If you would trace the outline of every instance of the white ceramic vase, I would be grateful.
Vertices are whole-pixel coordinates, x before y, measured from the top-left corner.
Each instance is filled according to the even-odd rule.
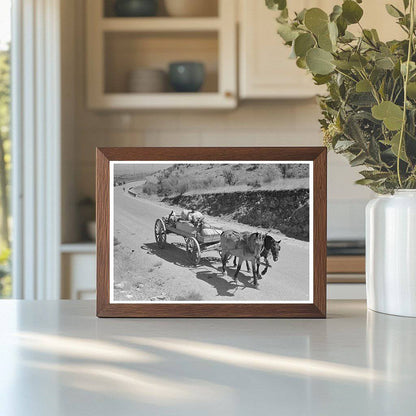
[[[379,312],[396,315],[416,317],[416,190],[397,190],[394,195],[380,196],[368,203],[366,210],[366,269],[367,303],[369,309]]]

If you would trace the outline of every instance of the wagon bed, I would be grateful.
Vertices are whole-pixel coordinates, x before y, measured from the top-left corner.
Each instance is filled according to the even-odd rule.
[[[215,250],[219,250],[220,246],[220,232],[214,235],[203,235],[198,228],[200,228],[199,224],[193,224],[189,221],[179,220],[173,221],[172,217],[173,212],[167,217],[158,218],[155,223],[154,229],[156,242],[161,249],[166,247],[168,233],[169,234],[174,234],[184,238],[186,246],[186,251],[190,260],[194,265],[198,265],[200,261],[202,252]],[[180,230],[176,225],[180,222],[185,222],[189,224],[191,229],[190,231]]]

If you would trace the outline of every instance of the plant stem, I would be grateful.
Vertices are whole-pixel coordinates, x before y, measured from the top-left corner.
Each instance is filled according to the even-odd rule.
[[[351,80],[356,83],[357,83],[357,80],[347,74],[343,72],[337,68],[335,68],[335,71],[343,75]]]
[[[406,70],[404,78],[404,88],[403,86],[404,94],[404,107],[403,111],[402,124],[400,132],[400,136],[398,152],[397,161],[397,172],[398,180],[400,188],[403,188],[400,170],[400,159],[402,152],[403,143],[406,124],[407,93],[407,86],[409,78],[409,70],[413,47],[414,25],[414,6],[415,0],[410,0],[410,27],[409,34],[408,51],[406,63]]]
[[[365,71],[365,70],[362,66],[362,70],[359,72],[362,77],[369,82],[371,88],[372,94],[378,104],[380,104],[380,102],[377,91],[374,86],[370,79]]]

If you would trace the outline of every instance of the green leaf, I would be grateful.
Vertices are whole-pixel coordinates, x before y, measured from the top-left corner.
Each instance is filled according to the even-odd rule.
[[[328,25],[328,30],[331,41],[334,46],[335,47],[337,43],[338,32],[338,28],[336,24],[337,23],[331,22]]]
[[[378,180],[387,178],[392,175],[391,174],[390,172],[383,172],[372,170],[368,170],[364,171],[358,172],[367,179]]]
[[[383,79],[378,90],[379,93],[383,100],[387,99],[386,98],[385,91],[385,78],[383,78]]]
[[[353,167],[359,166],[365,163],[367,158],[367,155],[363,152],[351,160],[350,161],[350,165]]]
[[[329,52],[334,52],[336,49],[338,30],[336,23],[332,22],[328,22],[327,25],[326,30],[322,32],[318,35],[318,43],[320,48],[325,50]]]
[[[342,70],[350,70],[352,67],[351,63],[349,61],[345,60],[334,60],[333,62],[337,68],[338,68]]]
[[[377,30],[375,29],[371,29],[371,32],[373,36],[373,39],[377,42],[379,42],[380,41]]]
[[[402,78],[401,77],[401,65],[399,60],[395,65],[392,74],[394,79]]]
[[[330,73],[335,69],[335,65],[332,63],[333,59],[332,54],[319,48],[313,48],[308,51],[306,55],[306,62],[308,67],[310,71],[314,74],[326,75]]]
[[[346,20],[349,24],[351,24],[358,23],[363,15],[363,10],[355,1],[351,0],[345,0],[342,6],[343,11],[342,15]]]
[[[371,31],[372,30],[364,29],[363,31],[364,39],[365,41],[370,42],[374,42],[373,35]]]
[[[269,9],[274,10],[283,10],[286,8],[287,4],[286,0],[265,0],[266,5]]]
[[[353,67],[358,69],[362,69],[366,66],[368,62],[365,57],[357,53],[355,53],[350,57],[349,61]]]
[[[362,128],[362,122],[361,113],[354,113],[345,120],[345,124],[344,131],[345,135],[351,140],[360,145],[361,150],[362,149],[366,148],[367,142],[365,134]]]
[[[356,39],[356,36],[350,32],[348,31],[347,30],[341,38],[342,42],[343,42],[347,43],[352,41]]]
[[[348,104],[351,105],[356,106],[362,108],[368,108],[374,106],[376,103],[375,99],[371,93],[359,93],[353,92],[349,94]]]
[[[286,43],[294,40],[298,37],[299,33],[298,31],[292,29],[292,27],[288,24],[278,24],[278,28],[277,31],[278,33]]]
[[[318,35],[318,44],[320,48],[326,51],[331,52],[334,50],[334,45],[331,40],[329,33],[330,32],[325,32]]]
[[[380,82],[385,79],[385,74],[386,76],[385,70],[382,69],[375,66],[370,75],[370,81],[371,81],[373,85],[377,85]]]
[[[400,66],[400,71],[403,77],[407,76],[406,75],[406,66],[407,66],[406,62],[402,62]],[[409,64],[409,73],[411,73],[416,70],[416,64],[414,62],[410,61]]]
[[[322,9],[316,8],[312,8],[308,10],[307,9],[304,20],[305,25],[310,31],[316,35],[318,35],[327,31],[328,16]]]
[[[331,22],[335,22],[342,14],[342,7],[338,5],[335,5],[333,8],[333,10],[329,17]]]
[[[407,84],[407,97],[411,99],[416,100],[416,82],[411,82]]]
[[[359,92],[371,92],[372,88],[371,82],[365,79],[363,79],[356,84],[356,91]]]
[[[372,107],[372,114],[375,119],[383,121],[387,129],[394,131],[401,129],[403,115],[403,111],[400,106],[397,105],[390,101],[384,101],[379,104]]]
[[[370,139],[369,146],[369,151],[370,155],[373,159],[376,164],[379,164],[381,160],[380,149],[377,140],[376,140],[373,135]]]
[[[405,10],[409,7],[409,0],[403,0],[403,3]]]
[[[396,18],[402,17],[404,16],[402,12],[394,6],[390,4],[386,4],[385,6],[388,13],[392,16]]]
[[[315,74],[313,78],[314,80],[316,85],[323,85],[327,83],[331,80],[331,76],[329,75],[323,75]]]
[[[375,181],[372,179],[360,179],[355,181],[355,184],[362,185],[366,185],[364,186],[372,184]]]
[[[341,15],[336,21],[337,26],[340,36],[344,36],[345,35],[348,24],[345,18]]]
[[[348,149],[355,144],[355,142],[350,140],[338,140],[335,145],[334,148],[334,150],[338,153],[346,151]]]
[[[295,20],[300,21],[298,22],[303,22],[304,20],[307,9],[304,8],[301,12],[297,13],[296,16]]]
[[[294,49],[297,57],[305,57],[307,52],[312,48],[315,46],[315,41],[313,37],[310,33],[303,33],[297,37],[294,43]]]
[[[377,67],[386,70],[393,70],[395,65],[395,63],[392,57],[381,57],[383,58],[376,59],[375,64]]]
[[[299,57],[296,61],[296,63],[297,67],[298,67],[302,69],[307,69],[306,61],[305,57]]]
[[[399,132],[393,136],[391,140],[391,141],[386,140],[380,141],[384,144],[388,146],[391,146],[391,150],[396,157],[398,157],[399,152],[400,138],[400,132]],[[400,154],[400,159],[406,162],[409,162],[408,157],[407,159],[406,153],[404,147],[404,139],[402,145],[402,146]]]
[[[287,21],[289,13],[287,8],[285,8],[281,11],[280,16],[281,19],[286,19]]]

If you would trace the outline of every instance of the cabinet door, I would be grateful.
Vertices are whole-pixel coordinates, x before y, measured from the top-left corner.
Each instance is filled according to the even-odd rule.
[[[310,75],[296,66],[295,60],[289,58],[290,50],[276,33],[277,26],[275,18],[279,13],[267,9],[263,0],[239,0],[240,23],[239,30],[240,31],[239,78],[240,98],[304,98],[316,95],[319,90],[314,84]],[[321,2],[304,0],[293,0],[289,2],[291,12],[301,10],[306,7],[313,7],[312,3],[321,8]]]
[[[279,13],[267,9],[263,0],[239,0],[240,26],[240,52],[239,85],[241,98],[301,98],[310,97],[324,91],[314,85],[310,75],[296,66],[295,61],[289,58],[290,50],[276,33],[277,26],[275,18]],[[403,38],[404,34],[392,18],[386,11],[384,3],[376,1],[368,1],[361,4],[364,10],[364,15],[361,23],[365,28],[377,28],[380,38],[384,41]],[[319,7],[327,12],[331,11],[334,4],[342,3],[336,0],[292,0],[288,2],[290,12],[299,11],[304,8]],[[358,25],[353,25],[348,29],[357,34],[361,31]],[[402,9],[402,0],[393,0],[389,2]]]

